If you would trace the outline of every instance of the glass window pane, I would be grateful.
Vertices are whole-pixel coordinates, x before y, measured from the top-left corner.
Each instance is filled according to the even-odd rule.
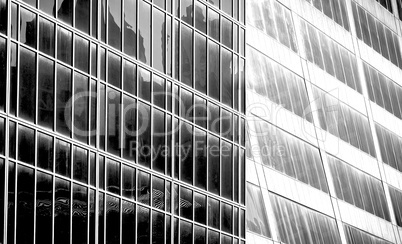
[[[87,226],[88,218],[87,220],[88,212],[88,188],[75,184],[73,185],[73,189],[72,220],[72,243],[87,243]]]
[[[180,243],[192,243],[192,224],[186,221],[182,221],[181,219],[180,224]]]
[[[71,70],[61,65],[58,65],[57,70],[57,91],[56,95],[57,99],[56,108],[56,131],[69,137],[71,133],[71,105],[67,107],[67,103],[71,97],[72,93],[72,80],[71,82],[72,77]]]
[[[74,139],[77,139],[82,142],[88,143],[89,115],[89,101],[88,97],[89,89],[89,82],[88,77],[82,75],[78,73],[75,73],[74,88],[74,105],[73,103],[74,109]]]
[[[90,1],[88,0],[76,0],[75,5],[75,22],[76,28],[84,32],[84,33],[89,34],[89,30],[90,10]]]
[[[39,18],[39,50],[51,56],[54,56],[55,46],[55,24],[43,18]]]
[[[72,33],[63,28],[59,27],[58,26],[57,35],[57,58],[62,61],[70,65],[71,65],[72,57]]]
[[[142,171],[138,171],[138,175],[137,196],[137,200],[142,203],[145,204],[150,205],[150,194],[151,190],[150,185],[150,174],[146,173]]]
[[[0,38],[0,111],[5,111],[6,101],[6,85],[7,79],[6,81],[7,63],[7,56],[6,39],[2,38]]]
[[[71,199],[70,192],[70,183],[67,181],[62,179],[56,178],[55,181],[55,200],[54,233],[54,242],[57,243],[67,244],[70,243],[70,197]]]
[[[56,144],[55,159],[56,160],[55,165],[55,172],[64,176],[69,177],[70,177],[71,171],[71,145],[68,143],[60,140],[56,140]]]
[[[81,36],[75,36],[75,58],[74,63],[75,67],[87,73],[89,72],[89,41],[80,37]]]
[[[154,118],[153,127],[153,147],[152,152],[153,156],[152,161],[153,169],[159,172],[164,173],[165,171],[165,140],[166,136],[165,129],[165,113],[159,110],[155,109],[153,111],[153,120]]]
[[[181,80],[183,83],[193,87],[193,30],[188,27],[184,25],[182,25],[181,32]]]
[[[59,0],[58,3],[57,18],[70,25],[72,24],[73,5],[73,1],[69,0]]]
[[[29,164],[34,165],[35,159],[35,132],[34,130],[24,126],[19,126],[18,129],[18,160]]]
[[[220,99],[220,70],[219,45],[211,41],[209,41],[209,76],[208,74],[209,95],[213,98],[219,101]]]
[[[110,52],[108,52],[108,77],[107,82],[112,85],[117,86],[115,87],[121,88],[121,60],[120,56]]]
[[[225,18],[222,18],[222,40],[223,44],[230,48],[234,47],[233,46],[233,25],[231,21]],[[232,2],[230,1],[223,1],[226,2]]]
[[[221,193],[220,192],[220,185],[219,187],[220,179],[220,161],[219,163],[220,155],[220,145],[219,140],[216,136],[209,135],[208,138],[208,150],[209,148],[208,155],[208,165],[209,163],[208,172],[208,191],[217,194]]]
[[[195,27],[199,30],[203,32],[205,34],[207,33],[206,10],[207,9],[205,5],[198,1],[196,1],[195,6]]]
[[[84,149],[78,147],[74,147],[74,153],[73,172],[73,179],[86,183],[88,182],[88,151]]]
[[[127,201],[122,200],[122,243],[135,243],[135,215],[136,211],[135,204]]]
[[[194,133],[195,135],[195,148],[194,152],[195,156],[195,185],[203,189],[206,189],[207,173],[207,157],[206,159],[207,151],[207,137],[206,132],[196,128]]]
[[[166,97],[165,86],[165,79],[162,78],[158,76],[154,75],[153,78],[153,103],[158,106],[164,109],[165,109],[165,101]]]
[[[223,48],[222,51],[222,102],[231,107],[233,106],[233,76],[233,66],[232,68],[233,62],[232,53],[226,49]]]
[[[138,117],[138,130],[137,128],[138,136],[138,143],[137,147],[138,157],[138,162],[143,165],[147,167],[151,167],[151,115],[150,106],[140,102],[139,105],[138,110],[139,108]]]
[[[193,0],[180,0],[181,6],[180,5],[181,13],[181,19],[190,25],[194,24],[193,23]]]
[[[5,145],[6,141],[5,134],[5,119],[1,117],[0,118],[0,155],[4,155],[5,153]]]
[[[106,200],[106,243],[111,244],[119,244],[120,242],[120,202],[119,198],[114,197],[107,195]]]
[[[124,60],[124,68],[123,73],[124,71],[123,78],[123,87],[125,91],[133,95],[136,95],[136,86],[137,82],[136,77],[136,65],[128,61]]]
[[[136,172],[135,168],[130,167],[125,165],[123,165],[122,172],[122,196],[123,196],[130,199],[135,200],[136,179]]]
[[[108,44],[115,48],[119,50],[121,50],[121,18],[122,20],[121,13],[121,5],[122,1],[120,0],[109,0],[108,3],[109,7],[108,8]]]
[[[220,24],[219,17],[220,17],[218,13],[214,11],[209,8],[208,11],[208,26],[209,36],[213,38],[218,41],[220,40]]]
[[[138,57],[140,61],[146,64],[150,65],[151,63],[151,29],[151,6],[142,0],[141,0],[139,4],[139,37],[138,50],[139,52]]]
[[[19,116],[22,118],[27,120],[31,122],[35,122],[36,98],[36,57],[35,53],[26,49],[21,46],[20,55],[20,69],[19,98]]]
[[[20,15],[20,41],[25,44],[33,48],[36,48],[36,31],[37,33],[36,26],[36,14],[33,13],[23,8],[21,8]]]
[[[150,101],[151,95],[151,74],[149,71],[142,68],[138,68],[138,89],[139,97],[145,99],[146,101]]]
[[[143,243],[145,244],[150,243],[150,210],[147,208],[143,208],[145,207],[138,206],[137,209],[137,243]]]
[[[130,56],[135,58],[136,56],[137,43],[136,39],[137,27],[136,13],[138,12],[136,11],[137,5],[137,0],[124,0],[124,52]]]
[[[206,37],[203,36],[197,33],[196,32],[195,39],[195,66],[194,64],[195,70],[195,88],[205,94],[206,94],[206,88],[207,88],[206,84],[207,58],[207,52],[206,41]]]
[[[162,72],[165,72],[165,63],[164,63],[166,58],[165,51],[166,44],[165,43],[165,14],[161,11],[160,11],[155,8],[154,7],[153,16],[153,38],[152,36],[153,42],[153,67]]]
[[[38,87],[38,124],[42,126],[46,127],[53,130],[54,110],[54,62],[44,57],[40,56],[39,61]]]
[[[36,243],[51,244],[52,242],[52,210],[53,202],[52,200],[53,196],[52,187],[53,189],[52,177],[51,175],[39,172],[37,174],[36,203]]]
[[[233,180],[232,175],[233,168],[232,157],[232,145],[226,142],[222,142],[221,154],[221,158],[222,168],[225,170],[222,170],[221,181],[222,196],[229,199],[232,199],[233,190],[232,181]]]
[[[137,135],[136,131],[137,105],[136,100],[128,96],[124,96],[123,107],[124,105],[123,117],[124,122],[123,133],[123,157],[128,160],[132,162],[136,162],[136,135]]]
[[[220,227],[220,212],[219,201],[212,198],[209,198],[208,201],[208,226],[219,229]]]
[[[120,106],[121,104],[121,94],[113,89],[108,89],[108,97],[107,106],[108,112],[107,117],[108,121],[107,136],[107,151],[115,155],[120,156],[120,138],[121,128],[120,124],[121,118],[120,119],[121,110]]]
[[[40,133],[38,133],[38,137],[37,156],[37,166],[50,171],[53,171],[53,137]]]
[[[181,126],[181,148],[180,146],[181,154],[181,180],[191,184],[193,183],[193,169],[194,165],[193,156],[193,128],[190,124],[183,122]]]
[[[194,195],[194,218],[195,221],[202,224],[206,224],[206,210],[207,212],[206,203],[206,196],[200,194],[195,192]]]
[[[120,163],[116,161],[108,159],[107,161],[106,174],[106,187],[107,191],[120,195]]]

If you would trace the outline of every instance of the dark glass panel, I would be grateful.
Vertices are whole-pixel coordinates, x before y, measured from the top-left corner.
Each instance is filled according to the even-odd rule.
[[[138,177],[137,196],[137,200],[140,202],[144,204],[150,205],[150,190],[151,192],[150,183],[150,174],[146,173],[142,171],[138,171]]]
[[[215,231],[211,230],[209,230],[208,233],[208,243],[211,244],[220,244],[219,235],[219,233]]]
[[[154,7],[153,16],[153,37],[152,35],[153,43],[153,47],[152,51],[153,55],[153,67],[162,72],[165,72],[166,50],[165,51],[166,46],[165,41],[165,14],[161,11],[160,11],[155,8]]]
[[[99,143],[99,147],[103,150],[105,150],[106,134],[106,87],[104,84],[100,84],[99,93],[100,91],[99,98],[99,139],[98,137]]]
[[[166,151],[165,144],[165,140],[166,136],[165,129],[165,113],[159,110],[155,109],[153,111],[153,137],[152,160],[152,168],[157,171],[163,173],[165,172],[165,149]]]
[[[206,223],[206,218],[207,212],[206,214],[207,209],[206,200],[206,196],[195,192],[194,195],[194,220],[197,222],[205,225]]]
[[[226,232],[232,234],[232,230],[233,230],[232,226],[233,222],[233,218],[232,214],[233,208],[231,205],[224,203],[222,203],[221,206],[221,229]]]
[[[220,70],[219,45],[215,44],[214,42],[210,41],[209,44],[209,73],[208,77],[209,83],[208,81],[209,89],[209,95],[213,98],[219,101],[220,95]]]
[[[89,46],[89,41],[86,40],[81,37],[76,35],[75,38],[75,59],[74,63],[75,67],[87,73],[89,72],[89,51],[90,53]]]
[[[137,147],[138,157],[138,162],[143,165],[147,167],[151,167],[151,152],[152,154],[151,147],[151,115],[150,106],[145,104],[141,102],[140,104],[139,102],[138,125],[138,130],[137,128],[138,136],[138,143]]]
[[[87,34],[89,34],[90,10],[90,0],[76,0],[75,5],[75,22],[76,28],[82,31]]]
[[[42,126],[46,127],[53,130],[54,110],[54,62],[41,56],[39,58],[39,63],[38,86],[38,124]]]
[[[19,125],[18,130],[18,160],[22,161],[22,162],[34,165],[35,159],[35,132],[34,130],[24,126]]]
[[[6,103],[6,82],[7,75],[6,77],[7,67],[7,50],[6,39],[2,38],[0,38],[0,111],[5,111]]]
[[[36,201],[36,243],[51,244],[52,242],[52,210],[53,203],[52,199],[53,197],[52,190],[53,186],[52,181],[52,177],[51,175],[38,172],[37,175]]]
[[[5,119],[1,117],[0,118],[0,155],[4,155],[5,153],[5,145],[6,141],[5,134]]]
[[[207,73],[206,75],[207,69],[207,54],[206,37],[203,36],[197,33],[195,35],[195,65],[194,63],[195,71],[195,89],[202,92],[202,93],[206,94],[207,86]]]
[[[97,143],[97,132],[96,134],[98,122],[97,113],[98,115],[97,106],[97,99],[98,95],[97,88],[97,81],[95,80],[91,80],[90,83],[90,89],[91,87],[90,94],[90,120],[89,127],[90,145],[94,147],[96,147]]]
[[[137,0],[124,0],[124,52],[130,56],[135,58],[136,57],[137,43],[136,37],[137,29],[137,18],[136,20],[137,14],[136,16],[137,12],[136,10],[137,6]]]
[[[56,141],[55,162],[55,172],[64,176],[69,177],[70,177],[71,173],[71,144],[57,139]]]
[[[7,10],[8,1],[6,0],[0,0],[0,33],[6,34],[7,30],[7,15],[8,17]]]
[[[54,56],[55,48],[55,24],[43,18],[39,18],[39,50],[51,56]]]
[[[150,210],[147,208],[143,208],[145,207],[138,206],[137,209],[137,243],[145,244],[150,243]]]
[[[106,187],[107,191],[120,195],[120,163],[116,161],[108,159],[107,161],[106,174]]]
[[[91,63],[91,75],[97,77],[98,77],[97,70],[98,72],[98,56],[97,58],[98,53],[98,49],[96,44],[95,43],[91,43],[91,49],[90,53]]]
[[[165,105],[166,95],[170,95],[165,92],[165,79],[162,78],[158,76],[154,75],[153,78],[153,104],[154,104],[164,109],[165,109]]]
[[[122,243],[125,244],[135,243],[136,232],[135,231],[135,225],[136,223],[135,218],[136,208],[134,203],[123,200],[122,201],[122,218],[121,222],[122,226]]]
[[[55,15],[55,0],[39,0],[39,9],[48,14],[52,16],[53,18]]]
[[[135,200],[136,178],[136,172],[135,168],[130,167],[125,165],[123,165],[122,172],[122,196],[130,199]]]
[[[181,220],[180,223],[180,243],[185,244],[191,244],[192,242],[192,224],[189,222]]]
[[[102,46],[100,49],[100,66],[99,70],[100,74],[100,78],[102,81],[106,81],[106,51]]]
[[[153,212],[152,210],[152,243],[155,244],[164,243],[164,214],[154,210]]]
[[[222,102],[230,107],[233,107],[233,66],[232,68],[233,62],[232,53],[226,49],[222,49]]]
[[[71,65],[72,57],[72,33],[63,28],[59,27],[58,26],[57,35],[57,58],[62,61],[70,65]]]
[[[72,243],[82,244],[86,244],[87,242],[88,210],[88,188],[75,184],[73,186],[73,191],[72,214]]]
[[[105,194],[101,192],[99,194],[99,199],[98,218],[98,243],[103,244],[104,244],[105,230],[104,232],[105,224]]]
[[[220,109],[217,105],[212,103],[208,103],[208,111],[207,109],[208,115],[208,129],[213,132],[219,134],[220,132],[220,124],[221,120],[220,115]]]
[[[70,25],[72,24],[73,5],[73,1],[69,0],[59,0],[58,3],[57,18]]]
[[[195,97],[194,114],[194,121],[197,125],[201,126],[206,129],[207,127],[207,120],[208,122],[207,114],[207,105],[206,100],[196,95]]]
[[[18,33],[19,32],[18,27],[18,5],[14,3],[12,3],[11,6],[11,11],[10,28],[11,32],[10,34],[11,38],[16,39],[17,39]],[[5,24],[4,29],[5,27],[4,32],[7,30],[7,26]],[[7,9],[7,8],[4,7],[5,5],[1,7],[5,8],[3,10],[3,11]],[[2,4],[3,2],[5,0],[2,0]],[[5,16],[7,17],[7,13]],[[6,17],[5,19],[7,19]]]
[[[36,14],[33,13],[23,8],[21,8],[20,13],[20,39],[21,43],[23,43],[33,48],[36,48],[36,41],[37,37],[36,36],[37,31],[36,18],[37,20]]]
[[[218,13],[209,8],[208,9],[208,26],[209,31],[208,35],[218,41],[220,40],[220,17]]]
[[[43,169],[50,170],[48,171],[53,171],[53,137],[43,134],[39,132],[38,135],[37,157],[37,166]]]
[[[123,114],[124,118],[123,117],[124,122],[123,133],[123,157],[128,160],[134,163],[136,162],[136,138],[137,134],[136,132],[137,104],[136,100],[128,96],[124,96],[123,104],[124,108]]]
[[[218,229],[220,228],[220,207],[219,201],[212,198],[209,198],[208,201],[208,226]]]
[[[96,154],[94,152],[90,152],[89,167],[89,184],[94,187],[96,187],[96,174],[97,176],[96,167],[96,163],[97,165],[96,158]]]
[[[268,224],[267,215],[262,195],[260,188],[249,183],[247,185],[247,213],[248,211],[247,220],[247,229],[255,233],[261,234],[264,236],[269,237],[270,235]],[[242,226],[242,222],[240,225]]]
[[[180,0],[181,7],[180,5],[181,13],[181,19],[190,25],[194,24],[193,23],[193,0]]]
[[[102,42],[106,43],[106,8],[107,8],[106,4],[106,0],[99,0],[101,1],[100,6],[101,4],[100,15],[101,17],[100,22],[100,38]]]
[[[89,237],[89,244],[95,244],[96,224],[95,219],[96,221],[96,211],[95,213],[96,205],[96,199],[95,195],[96,193],[94,189],[90,189],[89,204],[89,233],[88,231]]]
[[[36,57],[35,53],[25,48],[21,47],[20,54],[20,68],[19,97],[19,116],[22,118],[27,120],[31,122],[35,122],[36,100]]]
[[[106,200],[106,243],[109,244],[119,244],[120,242],[120,202],[119,198],[114,197],[107,195]]]
[[[139,97],[145,99],[146,101],[150,101],[151,97],[151,74],[149,71],[142,68],[138,68],[138,92]]]
[[[123,89],[127,92],[133,95],[136,95],[136,86],[137,82],[136,77],[136,65],[128,61],[124,60],[123,80]]]
[[[121,50],[121,27],[122,18],[121,13],[122,9],[121,7],[122,1],[120,0],[109,0],[108,3],[108,44],[115,48],[119,50]]]
[[[226,142],[222,142],[221,154],[221,159],[222,167],[223,171],[222,169],[221,182],[222,196],[229,199],[232,199],[233,193],[233,186],[232,182],[233,178],[232,173],[233,169],[233,163],[232,154],[233,152],[232,145]]]
[[[121,155],[120,154],[120,141],[121,127],[120,123],[121,119],[121,93],[118,92],[112,89],[108,89],[108,95],[107,108],[108,112],[107,117],[108,126],[107,131],[107,151],[117,156]]]
[[[8,171],[8,194],[7,192],[8,200],[7,217],[8,221],[7,226],[7,243],[14,243],[14,236],[15,220],[14,222],[15,216],[15,190],[16,192],[15,185],[15,174],[16,172],[15,167],[16,167],[14,162],[9,161],[8,164],[9,164]]]
[[[194,133],[195,135],[195,146],[194,150],[195,158],[195,186],[200,187],[198,188],[206,189],[207,177],[207,136],[205,131],[196,128]]]
[[[194,243],[197,244],[205,244],[207,239],[206,238],[206,229],[203,227],[195,225],[194,230]]]
[[[92,37],[97,38],[98,36],[98,4],[98,0],[92,0],[92,16],[91,29],[91,33]]]
[[[203,32],[205,35],[207,32],[207,15],[206,13],[207,9],[205,5],[198,1],[196,1],[195,6],[195,27],[199,30]]]
[[[16,243],[33,243],[34,239],[34,188],[35,184],[34,179],[34,170],[24,166],[18,165],[17,170],[18,174],[17,179],[17,197],[16,236]]]
[[[121,58],[117,55],[113,53],[109,52],[108,53],[108,77],[107,82],[119,88],[121,88]]]
[[[139,27],[138,52],[138,59],[142,62],[149,65],[151,64],[151,6],[142,0],[141,0],[139,4]]]
[[[194,165],[193,156],[193,127],[189,124],[185,122],[184,121],[181,125],[181,148],[180,146],[181,153],[180,151],[181,159],[181,180],[190,184],[193,184],[193,169]]]
[[[193,87],[193,30],[188,27],[184,25],[182,25],[181,32],[181,82],[192,87]]]
[[[89,82],[88,77],[82,75],[78,73],[75,73],[74,88],[74,125],[73,129],[74,134],[73,137],[78,140],[84,143],[88,143],[88,139],[89,121],[88,123],[89,115]]]
[[[180,216],[190,220],[193,220],[193,194],[192,190],[182,187],[180,189]]]
[[[166,17],[166,74],[172,77],[172,61],[173,63],[172,56],[172,43],[173,39],[172,26],[172,19],[168,14]]]
[[[73,168],[73,179],[86,183],[88,182],[88,151],[79,147],[74,146],[74,152],[73,157],[74,155]]]
[[[233,25],[231,21],[226,18],[222,18],[222,43],[228,47],[231,48],[233,48]],[[226,2],[232,2],[230,1],[223,1]]]

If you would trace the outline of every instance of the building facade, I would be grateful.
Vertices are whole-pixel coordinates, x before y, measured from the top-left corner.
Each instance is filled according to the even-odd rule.
[[[245,243],[245,0],[75,0],[32,0],[20,1],[0,0],[0,211],[2,218],[0,229],[0,243],[66,243]]]
[[[246,169],[247,243],[331,243],[335,244],[402,243],[402,159],[401,151],[402,105],[401,4],[401,0],[246,0],[247,116],[247,158]]]

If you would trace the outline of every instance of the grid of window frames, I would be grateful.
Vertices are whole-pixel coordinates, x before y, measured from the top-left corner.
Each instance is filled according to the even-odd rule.
[[[7,165],[9,206],[6,239],[20,238],[24,241],[51,242],[53,216],[54,239],[59,243],[95,242],[96,237],[100,243],[132,243],[134,239],[143,243],[169,241],[191,242],[228,243],[244,243],[245,233],[245,179],[245,136],[244,31],[244,0],[222,1],[221,12],[213,4],[202,1],[118,1],[59,1],[57,5],[52,1],[39,0],[22,3],[0,1],[0,33],[5,35],[8,24],[12,41],[7,43],[6,38],[0,35],[0,86],[11,91],[0,98],[0,110],[14,116],[6,126],[6,118],[0,118],[0,155],[5,153],[5,141],[10,141],[9,152],[10,160]],[[176,147],[185,148],[187,154],[172,149],[167,152],[136,151],[147,148]],[[143,134],[136,134],[132,132],[144,128]],[[7,71],[11,80],[6,83]],[[7,6],[12,14],[7,15]],[[6,129],[10,138],[5,138]]]
[[[266,56],[251,47],[247,47],[247,56],[248,60],[247,65],[248,74],[247,85],[248,93],[253,92],[253,95],[259,95],[268,100],[282,106],[289,111],[310,122],[312,122],[312,118],[311,114],[305,114],[305,109],[309,107],[309,103],[306,89],[304,79],[296,75],[292,72],[286,69]]]
[[[401,50],[399,42],[399,38],[397,34],[393,33],[390,29],[353,1],[352,2],[352,9],[355,22],[357,37],[384,57],[400,68],[402,68],[402,61]]]
[[[249,158],[259,157],[264,165],[274,169],[302,182],[322,191],[326,193],[328,192],[328,188],[320,155],[317,147],[315,147],[282,130],[259,118],[254,116],[252,120],[249,121],[249,140],[254,140],[258,147],[253,147],[248,145],[247,149]]]
[[[304,42],[305,53],[307,60],[315,64],[323,70],[348,86],[360,93],[362,93],[362,87],[361,89],[359,74],[357,66],[357,61],[355,55],[337,43],[313,26],[305,21],[301,20],[301,29],[303,44]]]
[[[395,169],[402,172],[402,154],[400,149],[402,146],[402,138],[385,128],[378,124],[375,124],[376,131],[378,138],[380,149],[382,161],[390,166]]]
[[[276,0],[266,0],[264,1],[247,1],[247,24],[256,27],[264,33],[270,36],[297,53],[298,51],[296,36],[293,22],[290,10],[285,7]]]
[[[336,194],[338,198],[368,212],[384,219],[390,222],[390,216],[384,190],[381,181],[358,170],[334,157],[328,156],[328,160],[331,171],[331,173],[334,183]]]
[[[367,85],[369,97],[370,100],[380,106],[400,119],[402,119],[402,108],[400,105],[400,101],[402,101],[402,87],[397,84],[388,78],[371,66],[364,62],[363,61],[363,66]]]
[[[392,13],[393,12],[392,8],[392,4],[391,0],[375,0],[379,3],[390,12]]]
[[[330,94],[314,86],[313,89],[313,96],[318,110],[319,126],[324,130],[357,148],[375,158],[376,155],[374,147],[374,143],[370,127],[368,118],[364,115],[353,109]]]
[[[307,1],[311,4],[317,9],[324,13],[325,15],[333,20],[338,24],[344,28],[349,31],[350,29],[349,21],[347,16],[347,12],[346,3],[344,0],[305,0]]]
[[[354,227],[344,224],[344,227],[347,240],[347,243],[350,244],[370,243],[375,244],[390,244],[392,243],[382,239],[368,233],[364,231],[362,231]]]

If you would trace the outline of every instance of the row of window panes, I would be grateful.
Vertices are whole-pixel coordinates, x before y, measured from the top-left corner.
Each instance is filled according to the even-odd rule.
[[[245,1],[247,0],[202,0],[208,2],[216,7],[220,9],[227,14],[231,16],[243,24],[245,24]],[[175,0],[176,2],[181,0]]]
[[[275,0],[268,0],[264,1],[247,1],[247,24],[248,24],[257,28],[268,35],[274,38],[295,52],[298,52],[296,35],[290,9],[285,8],[285,7]]]
[[[364,231],[359,230],[351,226],[345,224],[343,225],[344,227],[346,236],[347,244],[359,244],[363,243],[380,244],[391,244],[391,242],[386,241],[370,234]]]
[[[325,71],[350,87],[360,93],[362,92],[356,58],[355,56],[330,38],[314,27],[301,19],[302,33],[302,37],[306,53],[307,60],[315,64],[323,70]]]
[[[13,243],[15,233],[17,243],[30,243],[35,239],[37,243],[52,243],[52,220],[54,220],[54,241],[58,243],[88,243],[95,243],[95,236],[98,231],[98,243],[121,243],[131,243],[135,242],[150,243],[150,229],[152,225],[152,243],[162,243],[166,237],[167,243],[178,234],[171,227],[171,215],[166,215],[160,211],[137,205],[133,202],[118,198],[101,192],[97,193],[94,189],[39,171],[10,161],[8,167],[7,178],[4,171],[4,160],[0,158],[1,190],[7,189],[8,199],[7,218],[7,243]],[[210,198],[207,210],[206,203],[206,197],[202,195],[194,195],[194,201],[198,204],[196,208],[204,207],[203,212],[195,212],[196,216],[204,219],[208,210],[210,226],[218,224],[217,228],[244,238],[244,210],[236,208],[214,199]],[[205,237],[206,227],[195,225],[200,237],[195,235],[196,239],[200,238],[199,243],[206,243]],[[184,228],[181,233],[192,232],[192,223],[184,221],[191,228]],[[192,200],[189,205],[184,199],[180,199],[180,206],[191,207]],[[149,195],[149,191],[144,188],[144,195]],[[233,240],[230,236],[222,235],[226,239]],[[6,177],[8,180],[7,188],[4,188]],[[191,238],[191,235],[181,235],[185,238]],[[180,191],[187,190],[183,187]],[[191,239],[186,243],[192,243]]]
[[[335,136],[374,157],[376,156],[372,134],[370,128],[369,121],[367,117],[351,108],[330,94],[323,91],[316,87],[313,87],[314,100],[317,106],[320,127]]]
[[[121,153],[119,145],[120,137],[111,135],[107,137],[109,152],[126,159],[170,176],[174,161],[174,177],[200,188],[234,201],[244,203],[244,189],[245,159],[244,150],[202,130],[195,128],[188,123],[174,119],[175,132],[153,131],[151,140],[151,131],[145,131],[141,134],[133,136],[129,133],[124,138],[125,145]],[[15,122],[10,122],[9,154],[11,158],[15,158],[28,164],[35,165],[35,155],[37,155],[37,166],[43,169],[53,171],[66,177],[70,177],[84,183],[88,183],[88,175],[89,167],[94,167],[95,154],[91,153],[88,161],[88,150],[77,146],[71,147],[71,144],[43,133],[22,125],[16,126]],[[4,154],[4,119],[0,117],[0,153]],[[164,127],[165,119],[154,124],[154,128]],[[154,118],[165,115],[154,109]],[[54,163],[53,153],[56,157]],[[94,183],[94,178],[89,180]],[[174,140],[172,146],[172,136]],[[73,150],[73,156],[70,155]]]
[[[393,207],[394,215],[395,215],[396,223],[399,227],[402,227],[402,192],[399,190],[390,186],[389,185],[389,190],[391,201]]]
[[[325,14],[325,15],[333,20],[344,28],[349,31],[350,29],[349,21],[347,16],[348,16],[346,5],[346,2],[343,0],[305,0],[310,3],[316,8]]]
[[[77,181],[104,189],[110,192],[152,206],[156,208],[170,212],[170,187],[171,183],[155,176],[152,177],[152,191],[151,188],[151,178],[150,174],[137,170],[138,174],[136,176],[136,169],[127,165],[122,165],[118,162],[101,156],[96,161],[96,154],[78,146],[73,146],[69,143],[37,131],[37,137],[35,141],[35,131],[25,126],[18,125],[18,138],[16,143],[16,126],[14,122],[10,122],[10,158],[16,158],[20,161],[28,164],[35,165],[41,169],[56,173],[65,177],[72,178]],[[180,215],[193,221],[192,211],[192,191],[182,187],[180,202],[184,204],[180,206]],[[197,209],[196,213],[201,215],[193,217],[195,221],[206,224],[205,220],[202,220],[202,216],[207,216],[201,212],[206,206],[200,202],[194,203],[194,205]],[[232,173],[230,169],[230,165],[225,165],[225,175]],[[205,184],[207,172],[204,172],[199,178]],[[178,214],[178,199],[174,208],[174,212]],[[223,185],[221,187],[231,189],[231,183]],[[96,170],[97,164],[99,173],[98,182],[96,180]],[[210,221],[209,225],[219,229],[219,225],[217,226]],[[234,179],[235,185],[238,185],[239,179]],[[232,229],[230,226],[228,227],[221,227],[225,230]],[[206,162],[201,170],[206,171]],[[190,196],[185,194],[185,192],[191,192]],[[244,173],[244,167],[240,170]],[[166,205],[164,200],[166,194]],[[215,177],[212,171],[211,175]],[[0,117],[0,121],[4,120]],[[175,190],[176,194],[179,190]],[[206,198],[201,196],[198,198]],[[198,193],[193,193],[198,196]]]
[[[120,109],[122,95],[118,90],[110,88],[93,80],[78,72],[74,72],[69,68],[34,52],[27,48],[21,46],[18,51],[17,44],[12,43],[10,59],[11,66],[10,71],[10,113],[31,122],[36,122],[40,125],[50,129],[56,127],[56,131],[70,137],[73,132],[73,137],[87,143],[89,136],[91,145],[96,146],[96,138],[95,133],[87,133],[97,129],[96,118],[100,117],[99,126],[102,132],[104,131],[106,118],[118,122],[120,118],[122,110],[125,116],[130,111],[135,122],[136,111],[136,100],[127,95],[123,96],[123,105]],[[210,102],[186,89],[180,87],[156,75],[151,76],[151,72],[136,65],[126,60],[122,62],[120,57],[109,51],[107,62],[107,80],[109,84],[119,87],[123,86],[123,90],[133,95],[137,95],[141,98],[171,112],[175,109],[175,114],[223,136],[229,140],[244,144],[244,119],[226,109],[221,109],[218,105]],[[111,117],[105,117],[105,104],[114,105],[115,118]],[[0,38],[0,53],[6,53],[5,39]],[[100,78],[105,79],[106,73],[106,65],[102,65]],[[106,63],[106,54],[101,50],[101,63]],[[5,105],[5,100],[1,98],[0,110],[4,111]],[[36,89],[38,93],[38,106],[36,106]],[[97,112],[97,103],[103,104]],[[100,147],[104,149],[104,142],[101,140]],[[126,126],[135,128],[135,123]],[[74,102],[69,104],[70,98],[74,98]],[[56,100],[54,96],[55,85],[56,89]],[[37,74],[39,80],[35,82]],[[17,80],[19,70],[19,83]],[[120,73],[123,67],[123,74]],[[38,75],[36,69],[38,65]]]
[[[328,189],[322,163],[318,149],[277,128],[266,122],[256,117],[249,121],[250,131],[250,139],[252,139],[258,143],[258,149],[250,146],[246,149],[256,156],[260,157],[264,165],[275,169],[291,177],[323,191],[328,193]]]
[[[375,0],[379,3],[390,12],[392,13],[393,12],[392,7],[392,1],[390,0]]]
[[[165,67],[170,67],[167,73],[172,76],[172,58],[175,60],[175,78],[209,96],[237,110],[244,110],[244,77],[245,61],[236,54],[218,44],[183,24],[181,26],[177,20],[174,29],[176,33],[175,51],[178,50],[173,58],[171,49],[172,45],[161,43],[154,45],[153,60],[153,67],[165,73]],[[57,27],[57,31],[55,35],[55,24],[39,16],[39,26],[37,22],[37,15],[23,8],[19,12],[17,4],[12,3],[11,37],[33,48],[37,48],[46,54],[54,57],[56,52],[59,60],[71,65],[85,72],[97,76],[97,46],[85,39],[61,27]],[[108,76],[114,79],[110,83],[120,87],[121,83],[121,76],[118,76],[121,65],[121,57],[109,53],[108,61],[113,61],[115,72]],[[104,79],[106,72],[104,67],[106,63],[105,50],[101,47],[100,54],[100,78]],[[143,53],[138,56],[139,60],[149,65],[151,52],[149,48],[138,48]],[[165,29],[156,30],[152,40],[165,40],[164,37],[156,37],[157,34],[164,33]],[[149,41],[152,33],[148,30],[143,32],[148,33]],[[165,46],[171,46],[170,51],[165,50]],[[39,32],[39,42],[37,45],[37,32]],[[179,33],[181,33],[181,43],[180,45]],[[244,37],[241,41],[244,47]],[[235,44],[239,43],[235,37]],[[56,38],[58,43],[55,49]],[[230,43],[234,41],[229,37]],[[243,36],[245,31],[240,31]],[[158,47],[161,51],[155,51]],[[116,78],[112,75],[117,73]],[[171,37],[167,38],[171,41]],[[179,49],[181,54],[179,57]]]
[[[328,157],[329,164],[335,187],[336,195],[339,199],[343,200],[357,207],[377,216],[390,221],[390,216],[384,190],[380,181],[360,171],[333,157]]]
[[[248,62],[247,66],[248,72],[247,86],[248,92],[252,92],[262,96],[267,99],[279,105],[301,117],[306,119],[307,121],[312,122],[312,118],[311,114],[305,114],[306,109],[309,107],[309,103],[304,80],[290,71],[284,68],[264,55],[252,48],[248,46],[247,51]],[[249,93],[249,97],[254,95]]]
[[[285,199],[270,192],[270,199],[277,224],[277,233],[279,233],[279,238],[281,242],[292,244],[300,243],[303,244],[317,243],[336,244],[341,243],[341,240],[337,226],[336,221],[331,218],[302,206],[298,204]]]
[[[387,27],[361,7],[352,1],[352,6],[353,14],[355,22],[357,37],[361,40],[366,44],[371,47],[377,52],[397,66],[402,69],[402,60],[400,44],[398,35],[394,33]]]
[[[388,164],[388,165],[397,170],[402,172],[402,153],[400,149],[402,148],[402,138],[390,131],[386,129],[378,124],[375,125],[380,147],[381,157],[384,163]]]
[[[363,61],[363,66],[367,85],[369,97],[370,100],[380,106],[400,119],[402,119],[402,107],[399,105],[402,100],[402,87],[398,85],[388,78]]]

